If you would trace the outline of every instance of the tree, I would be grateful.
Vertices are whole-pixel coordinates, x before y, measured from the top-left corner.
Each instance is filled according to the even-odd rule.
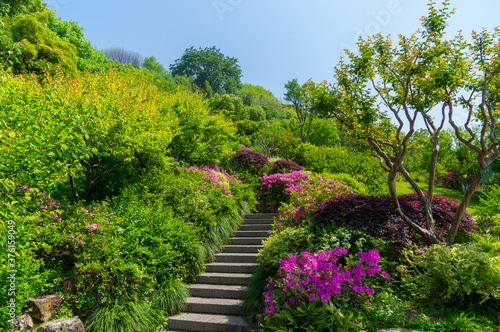
[[[0,16],[6,15],[13,16],[20,14],[24,14],[44,11],[47,7],[45,3],[41,0],[0,0]]]
[[[104,55],[110,59],[118,62],[124,64],[131,64],[137,67],[142,67],[144,60],[144,58],[139,52],[127,50],[121,47],[111,47],[103,50]]]
[[[77,64],[78,69],[82,71],[89,70],[97,71],[106,70],[109,68],[109,61],[103,53],[92,46],[91,42],[86,39],[84,35],[84,28],[74,21],[67,21],[59,17],[52,16],[47,26],[52,31],[61,39],[66,42],[72,44],[76,47],[78,59]]]
[[[0,64],[12,69],[13,73],[18,74],[26,74],[34,72],[41,74],[47,71],[52,74],[56,73],[58,67],[61,66],[66,73],[74,74],[77,70],[77,63],[78,59],[76,46],[59,38],[56,34],[46,26],[54,18],[54,13],[48,10],[43,11],[25,14],[18,14],[12,17],[8,17],[4,20],[5,28],[0,30]]]
[[[296,113],[299,124],[300,135],[302,143],[306,143],[308,140],[311,128],[311,125],[314,119],[315,114],[310,108],[306,99],[305,100],[304,92],[306,91],[306,87],[307,83],[301,86],[298,84],[297,79],[293,79],[285,84],[286,91],[284,99],[292,104]]]
[[[174,137],[177,120],[173,109],[177,103],[186,104],[191,98],[183,94],[163,94],[153,85],[140,76],[131,75],[125,78],[111,71],[104,73],[83,72],[73,77],[59,73],[54,76],[46,75],[41,83],[36,75],[14,76],[0,69],[0,172],[0,194],[10,191],[9,174],[23,184],[45,189],[67,179],[76,200],[87,199],[98,182],[123,162],[135,159],[145,168],[150,163],[165,163],[168,158],[164,150]],[[103,160],[109,157],[118,162],[103,169]]]
[[[175,60],[175,62],[170,68],[172,75],[183,75],[189,77],[194,77],[194,83],[200,88],[204,88],[207,81],[213,92],[219,93],[224,92],[230,94],[235,93],[241,86],[241,70],[237,59],[226,56],[214,47],[202,49],[195,49],[191,47],[186,50],[180,59]]]
[[[499,111],[496,107],[500,101],[500,65],[498,61],[500,54],[500,30],[473,32],[471,42],[466,41],[460,34],[453,39],[445,38],[446,21],[453,12],[448,9],[449,1],[444,1],[442,9],[437,9],[431,0],[429,7],[429,15],[422,18],[422,29],[409,37],[400,36],[395,47],[390,37],[384,38],[379,34],[358,42],[359,54],[347,51],[347,61],[341,60],[335,69],[334,82],[330,85],[325,82],[317,84],[310,82],[309,99],[314,109],[337,119],[343,126],[368,142],[372,149],[372,153],[379,158],[381,167],[389,174],[387,178],[390,194],[398,212],[413,230],[429,242],[434,244],[453,243],[464,212],[473,194],[481,184],[481,173],[500,155],[498,133]],[[440,134],[447,119],[453,129],[456,139],[475,154],[476,165],[473,179],[469,184],[461,201],[451,227],[447,234],[436,234],[431,207],[433,196],[436,170],[440,148]],[[417,118],[424,122],[431,148],[428,176],[428,192],[424,193],[406,169],[404,163],[410,148],[409,143],[416,130]],[[395,179],[398,172],[411,184],[424,208],[425,224],[411,219],[402,212],[396,194]],[[464,135],[460,125],[455,122],[458,112],[465,116],[466,121],[463,126],[468,135]],[[385,112],[389,112],[394,117],[396,124],[391,123]],[[479,131],[473,131],[472,124],[477,124]]]

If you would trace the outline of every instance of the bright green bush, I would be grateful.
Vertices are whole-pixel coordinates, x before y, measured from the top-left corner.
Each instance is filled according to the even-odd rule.
[[[500,301],[500,259],[489,255],[480,244],[456,244],[450,247],[435,245],[426,249],[406,250],[407,262],[412,268],[409,273],[413,275],[420,291],[429,299],[439,298],[447,303],[454,304],[476,303],[481,304],[487,301]]]
[[[489,191],[484,192],[480,204],[476,209],[476,225],[477,229],[480,234],[486,234],[490,236],[496,237],[500,237],[500,185],[494,185],[490,187]]]
[[[310,229],[314,236],[310,238],[310,247],[315,251],[325,251],[333,249],[340,246],[346,248],[351,255],[356,255],[360,250],[365,251],[369,249],[376,249],[383,252],[386,252],[388,246],[387,242],[382,239],[373,237],[361,230],[350,226],[322,225],[312,224]]]
[[[356,332],[362,330],[362,325],[354,321],[354,313],[345,314],[331,302],[324,304],[318,298],[312,302],[302,302],[293,307],[287,304],[285,305],[283,310],[275,313],[266,320],[266,324],[259,331],[267,332],[268,331],[300,331],[313,332],[318,331],[341,332]]]
[[[346,173],[336,173],[322,172],[320,175],[324,177],[334,179],[340,181],[342,181],[343,184],[347,185],[358,192],[359,193],[364,193],[366,189],[365,190],[365,185],[357,180],[351,175]]]
[[[143,301],[141,302],[130,302],[120,305],[109,304],[96,310],[89,319],[89,326],[88,331],[93,332],[110,331],[131,332],[154,331],[164,323],[164,317],[162,317],[153,311],[149,303]]]
[[[292,254],[300,252],[308,248],[310,239],[314,235],[306,228],[302,228],[299,227],[295,228],[288,228],[274,234],[269,237],[263,242],[264,248],[259,251],[258,258],[259,263],[276,267],[276,269],[279,265],[279,260]]]
[[[386,190],[387,185],[386,174],[379,165],[379,161],[368,153],[344,149],[337,147],[318,147],[308,144],[301,144],[295,148],[295,155],[292,159],[308,170],[319,173],[325,172],[332,173],[343,173],[351,175],[357,181],[365,185],[367,193],[373,194],[382,193]]]

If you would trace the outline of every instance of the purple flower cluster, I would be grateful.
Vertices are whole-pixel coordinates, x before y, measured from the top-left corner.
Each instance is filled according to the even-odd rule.
[[[312,215],[321,202],[337,194],[344,193],[351,193],[356,192],[352,188],[335,179],[318,176],[316,177],[311,177],[301,183],[291,187],[289,203],[281,207],[279,212],[281,212],[279,219],[282,225],[295,226],[308,217]],[[280,230],[280,225],[278,224],[278,230]]]
[[[306,182],[311,176],[310,174],[302,171],[297,171],[289,173],[284,174],[278,173],[269,175],[265,174],[260,178],[261,190],[263,190],[264,194],[268,195],[270,199],[277,199],[281,201],[286,201],[289,197],[291,192],[295,190],[299,186]]]
[[[281,259],[277,280],[271,280],[267,285],[268,291],[263,293],[265,298],[267,314],[275,312],[285,303],[280,303],[278,298],[284,298],[275,294],[279,292],[285,293],[285,300],[291,305],[303,301],[311,302],[318,298],[324,303],[337,296],[345,296],[350,293],[371,295],[375,292],[366,282],[367,277],[374,277],[379,271],[385,278],[390,279],[390,275],[381,269],[378,265],[380,257],[377,250],[370,250],[366,253],[359,251],[358,256],[360,260],[354,267],[344,268],[341,264],[337,264],[339,257],[347,255],[347,250],[341,246],[332,250],[315,253],[306,251],[299,256],[295,254],[289,257]]]
[[[203,182],[205,184],[215,186],[222,188],[224,192],[227,196],[231,196],[230,185],[237,183],[242,184],[242,181],[237,177],[232,176],[224,170],[221,170],[216,164],[212,164],[214,165],[202,167],[192,166],[185,170],[190,171],[198,172],[202,174]],[[205,188],[202,187],[201,190],[205,192]]]

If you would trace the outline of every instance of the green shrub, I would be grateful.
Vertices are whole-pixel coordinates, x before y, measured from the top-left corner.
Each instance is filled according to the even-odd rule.
[[[281,259],[294,253],[298,253],[308,248],[309,244],[309,238],[313,236],[307,228],[288,228],[280,232],[275,233],[263,241],[264,248],[259,251],[258,258],[258,262],[262,264],[272,266],[278,268],[280,259]]]
[[[175,314],[185,309],[185,301],[189,294],[188,285],[185,284],[179,281],[175,281],[165,286],[162,289],[156,290],[150,295],[150,300],[154,303],[154,307],[162,311],[168,316]]]
[[[480,234],[486,234],[496,237],[500,236],[500,185],[492,185],[489,191],[485,192],[483,197],[481,197],[480,205],[476,209],[476,223],[477,229]]]
[[[344,313],[331,302],[324,304],[318,298],[312,302],[301,302],[295,306],[285,305],[284,309],[267,317],[266,322],[259,331],[265,332],[270,331],[304,331],[311,332],[318,331],[341,332],[356,332],[362,330],[362,325],[353,321],[354,313]]]
[[[366,189],[365,190],[365,185],[357,180],[352,176],[350,174],[344,173],[336,173],[322,172],[320,175],[328,178],[337,180],[342,181],[343,184],[347,185],[358,192],[359,193],[364,193]]]
[[[408,262],[412,267],[416,281],[425,297],[429,299],[440,298],[446,303],[455,304],[477,303],[482,304],[487,301],[500,301],[500,259],[489,255],[480,244],[456,244],[450,247],[435,245],[427,249],[411,250],[406,251]]]
[[[92,332],[113,331],[126,332],[135,332],[154,331],[158,329],[158,327],[164,325],[165,319],[153,311],[149,303],[145,302],[141,302],[137,303],[133,302],[129,302],[121,305],[115,305],[111,303],[96,310],[89,319],[87,331]]]
[[[314,224],[309,227],[314,236],[309,238],[311,247],[313,251],[325,251],[333,249],[340,246],[348,250],[349,254],[356,255],[360,250],[365,251],[369,249],[376,249],[383,252],[387,252],[388,248],[388,243],[382,239],[373,237],[364,232],[363,230],[348,226],[344,226],[330,225],[326,226]]]
[[[301,144],[295,148],[296,154],[292,159],[310,171],[320,173],[324,172],[333,173],[343,173],[351,175],[357,181],[365,185],[367,193],[374,194],[383,193],[387,187],[387,178],[385,173],[379,164],[379,161],[368,153],[343,149],[336,147],[318,147],[308,144]]]

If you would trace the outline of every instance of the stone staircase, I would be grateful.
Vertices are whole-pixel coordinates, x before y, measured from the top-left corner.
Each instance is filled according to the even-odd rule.
[[[243,223],[232,238],[230,244],[225,246],[222,253],[216,254],[215,262],[207,264],[205,272],[197,276],[197,283],[190,286],[191,297],[186,299],[187,311],[168,318],[168,331],[207,331],[250,332],[252,328],[242,315],[243,300],[247,289],[247,285],[252,276],[252,272],[257,264],[257,251],[263,247],[261,243],[269,234],[275,214],[257,213],[259,214],[246,215]]]

